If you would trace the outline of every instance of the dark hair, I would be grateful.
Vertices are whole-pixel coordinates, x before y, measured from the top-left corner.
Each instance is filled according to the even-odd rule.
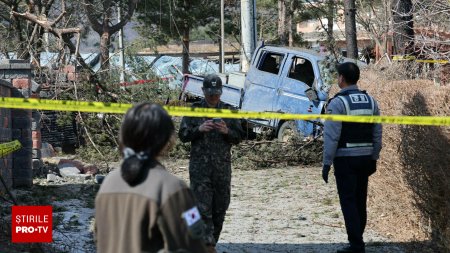
[[[337,71],[339,75],[342,75],[347,84],[348,84],[352,85],[357,83],[360,77],[360,72],[359,68],[355,63],[351,62],[344,62],[346,63],[339,64],[337,67]]]
[[[157,163],[156,158],[164,149],[170,141],[174,133],[174,125],[169,114],[159,105],[146,102],[136,105],[127,111],[123,120],[120,131],[120,148],[122,153],[127,148],[132,149],[135,154],[125,155],[121,168],[121,174],[123,178],[129,185],[133,186],[138,184],[145,180],[148,169]]]

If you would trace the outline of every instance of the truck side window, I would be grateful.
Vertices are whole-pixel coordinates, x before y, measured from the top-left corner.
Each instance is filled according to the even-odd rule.
[[[306,59],[298,57],[295,57],[292,62],[289,73],[288,77],[302,82],[311,87],[314,82],[315,77],[314,74],[313,67],[310,61]]]
[[[258,68],[259,70],[267,72],[274,74],[278,74],[280,66],[280,64],[283,58],[283,55],[270,53],[266,53],[263,61]]]

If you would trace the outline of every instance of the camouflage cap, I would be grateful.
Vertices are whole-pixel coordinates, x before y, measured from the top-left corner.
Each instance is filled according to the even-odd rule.
[[[220,77],[216,75],[212,74],[210,74],[205,77],[203,81],[203,90],[206,96],[207,95],[221,95],[222,93],[222,81]]]

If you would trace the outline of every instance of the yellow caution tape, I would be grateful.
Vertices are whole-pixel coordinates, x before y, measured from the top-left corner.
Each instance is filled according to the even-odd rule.
[[[22,147],[20,142],[17,140],[9,142],[0,144],[0,157],[2,157],[8,155],[8,154],[13,152],[21,148]]]
[[[127,103],[117,103],[95,102],[79,101],[59,100],[29,99],[20,98],[2,97],[0,100],[0,107],[3,108],[29,109],[44,110],[69,111],[74,111],[100,113],[115,113],[122,114],[126,112],[132,105]]]
[[[447,60],[415,60],[415,62],[428,63],[434,63],[445,64],[450,62]]]
[[[222,109],[199,108],[172,106],[165,106],[165,108],[171,116],[207,117],[212,118],[216,117],[225,118],[256,119],[271,119],[294,120],[326,120],[347,122],[368,123],[381,123],[398,124],[421,125],[450,126],[450,116],[444,116],[440,117],[436,116],[359,116],[316,114],[292,114],[273,112],[255,112],[234,110]],[[14,98],[4,97],[0,99],[0,108],[14,108],[44,110],[71,111],[103,113],[115,113],[124,114],[133,104],[117,103],[89,102],[81,101],[70,101]]]
[[[407,56],[398,55],[394,55],[392,58],[392,60],[397,61],[410,61],[414,60],[415,62],[426,63],[432,63],[445,64],[450,62],[450,61],[446,60],[440,60],[422,59],[416,59],[416,57],[415,56],[411,56],[405,55]]]
[[[414,60],[415,58],[415,56],[403,55],[393,55],[393,58],[391,58],[395,61],[403,61]]]

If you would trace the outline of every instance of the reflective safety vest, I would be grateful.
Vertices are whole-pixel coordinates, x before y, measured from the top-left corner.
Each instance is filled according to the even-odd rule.
[[[364,123],[342,122],[342,127],[340,139],[338,143],[338,148],[373,147],[373,130],[374,124],[368,123]],[[368,95],[365,91],[357,90],[349,90],[338,94],[334,97],[341,100],[344,104],[347,115],[361,115],[370,116],[374,115],[375,108],[375,104],[372,97]]]

